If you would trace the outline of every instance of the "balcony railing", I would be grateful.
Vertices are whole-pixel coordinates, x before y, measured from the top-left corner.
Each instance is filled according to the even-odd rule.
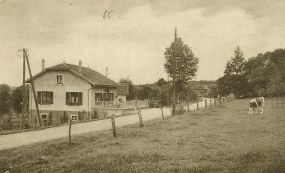
[[[140,107],[138,108],[144,107],[148,107],[148,100],[134,100],[130,101],[95,101],[95,105],[94,108],[135,108]]]

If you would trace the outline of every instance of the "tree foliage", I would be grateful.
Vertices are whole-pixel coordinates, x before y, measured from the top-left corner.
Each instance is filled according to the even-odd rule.
[[[10,93],[10,89],[8,85],[1,85],[0,90],[0,115],[7,114],[9,113],[10,109],[10,96],[11,98]]]
[[[227,96],[228,94],[233,93],[238,99],[241,95],[242,96],[246,95],[247,91],[246,90],[247,80],[244,74],[245,74],[245,64],[246,62],[242,52],[240,48],[238,46],[234,52],[234,57],[231,58],[226,64],[225,70],[224,72],[224,76],[220,78],[217,82],[218,82],[218,88],[219,94],[223,96]]]
[[[218,92],[223,94],[227,94],[230,92],[234,92],[234,94],[256,97],[257,96],[277,96],[284,95],[285,93],[285,49],[277,49],[272,52],[267,52],[264,54],[259,53],[257,56],[249,58],[247,62],[243,60],[241,50],[236,49],[235,53],[236,61],[231,60],[227,62],[226,66],[225,75],[217,81],[218,85]],[[239,67],[232,64],[245,64]]]
[[[157,86],[163,86],[167,84],[167,81],[164,80],[164,78],[160,78],[157,83]]]
[[[13,91],[12,96],[12,107],[17,113],[21,113],[22,111],[22,105],[21,105],[22,103],[23,91],[22,87],[18,87]]]
[[[197,71],[198,65],[199,60],[195,56],[191,48],[186,44],[185,45],[180,37],[173,42],[171,43],[170,47],[167,47],[165,53],[164,53],[166,61],[167,62],[163,65],[167,73],[172,77],[173,77],[175,73],[175,77],[181,79],[185,81],[189,81],[195,77]]]
[[[239,47],[237,47],[235,51],[234,49],[234,54],[235,56],[230,59],[226,64],[225,75],[233,76],[234,75],[242,75],[244,72],[244,67],[246,62],[244,57],[243,53]]]

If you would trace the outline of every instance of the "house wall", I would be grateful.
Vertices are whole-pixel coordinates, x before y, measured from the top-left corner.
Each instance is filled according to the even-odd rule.
[[[48,91],[53,92],[53,104],[39,104],[40,115],[42,116],[42,114],[47,115],[46,120],[42,119],[43,125],[52,125],[65,123],[70,117],[70,115],[78,115],[78,119],[82,120],[99,119],[106,117],[106,112],[102,111],[95,112],[91,107],[95,107],[95,93],[106,93],[106,88],[100,87],[91,88],[91,84],[77,76],[68,71],[49,71],[34,79],[35,88],[37,95],[37,91]],[[75,106],[66,105],[66,92],[82,92],[82,105],[73,105]],[[31,90],[31,94],[29,99],[30,113],[30,123],[32,126],[36,123],[38,118],[35,103],[34,98]],[[63,84],[57,84],[57,75],[63,75]],[[114,93],[114,97],[118,96],[117,95],[117,88],[116,87],[112,88],[108,88],[110,93]],[[118,99],[114,98],[115,102]]]
[[[91,84],[82,79],[67,71],[51,71],[45,73],[38,77],[34,79],[35,89],[37,95],[37,91],[52,91],[53,93],[53,104],[46,104],[48,105],[39,104],[39,110],[42,112],[47,112],[54,111],[61,112],[65,111],[78,113],[79,112],[87,112],[88,110],[88,89],[92,88],[91,87]],[[66,92],[82,92],[82,105],[78,105],[72,106],[66,105]],[[35,115],[36,108],[34,100],[34,96],[30,97],[30,104],[31,116]],[[57,84],[57,75],[63,75],[63,84]]]

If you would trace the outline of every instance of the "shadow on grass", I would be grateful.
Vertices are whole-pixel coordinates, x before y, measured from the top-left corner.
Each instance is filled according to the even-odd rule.
[[[256,151],[251,151],[243,154],[238,157],[237,162],[234,167],[232,167],[231,171],[236,172],[256,172],[275,173],[281,173],[285,172],[285,159],[282,155],[275,151],[268,152]]]
[[[145,168],[145,165],[150,164],[154,164],[166,159],[166,157],[163,153],[146,151],[148,152],[140,152],[138,151],[136,152],[116,153],[100,154],[91,158],[86,159],[78,161],[74,164],[72,165],[71,170],[80,170],[79,172],[113,172],[144,172]]]

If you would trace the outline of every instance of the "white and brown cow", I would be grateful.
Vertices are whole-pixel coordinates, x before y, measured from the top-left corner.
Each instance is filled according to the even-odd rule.
[[[259,113],[258,112],[258,108],[260,105],[261,109],[261,114],[263,114],[265,103],[265,98],[263,97],[258,97],[260,98],[255,98],[250,101],[249,105],[248,114],[253,114],[253,110],[255,110],[255,114]]]

